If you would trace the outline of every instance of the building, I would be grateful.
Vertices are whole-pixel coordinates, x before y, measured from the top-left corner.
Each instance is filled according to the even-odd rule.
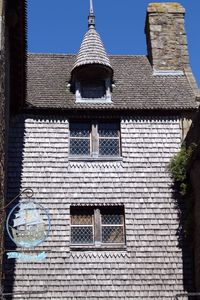
[[[11,111],[14,113],[21,108],[24,102],[25,94],[25,61],[26,41],[25,37],[26,33],[25,5],[25,1],[18,0],[14,1],[5,1],[1,0],[0,3],[0,200],[0,234],[1,238],[0,243],[0,279],[2,272],[3,235],[4,223],[5,216],[4,213],[6,189],[7,154],[8,150],[7,143],[9,127],[9,116]]]
[[[171,159],[178,151],[188,129],[188,125],[197,108],[194,88],[195,82],[190,69],[184,23],[185,9],[178,3],[163,3],[149,4],[147,12],[146,28],[148,56],[108,56],[98,33],[95,28],[95,18],[91,1],[88,22],[88,30],[84,38],[78,55],[38,54],[29,54],[27,58],[27,94],[20,110],[11,117],[9,135],[8,172],[8,200],[26,188],[32,188],[34,192],[34,202],[48,209],[51,220],[51,229],[49,235],[42,244],[30,249],[18,247],[23,241],[18,234],[16,245],[6,236],[6,252],[16,252],[16,259],[5,257],[4,279],[5,293],[12,294],[12,299],[89,299],[93,300],[106,299],[120,300],[137,299],[174,299],[176,295],[195,291],[193,272],[193,257],[189,246],[182,235],[180,213],[183,209],[176,194],[168,167]],[[41,259],[39,255],[45,251],[47,258]],[[24,201],[22,196],[18,203]]]

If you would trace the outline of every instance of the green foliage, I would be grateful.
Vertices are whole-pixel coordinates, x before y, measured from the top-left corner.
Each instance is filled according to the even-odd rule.
[[[193,144],[187,148],[185,144],[183,144],[178,154],[174,156],[170,163],[169,169],[180,194],[181,194],[182,198],[185,203],[186,213],[186,218],[184,218],[184,222],[183,226],[184,232],[186,237],[191,239],[194,224],[193,219],[193,212],[194,202],[192,192],[192,188],[190,180],[188,174],[188,166],[192,156],[193,152],[196,148],[196,144]]]
[[[188,163],[191,157],[193,150],[193,146],[191,146],[187,148],[185,144],[183,144],[181,148],[181,149],[177,155],[175,155],[171,161],[170,166],[170,170],[173,178],[176,183],[178,183],[180,190],[181,195],[186,195],[188,187],[187,174],[187,169]]]

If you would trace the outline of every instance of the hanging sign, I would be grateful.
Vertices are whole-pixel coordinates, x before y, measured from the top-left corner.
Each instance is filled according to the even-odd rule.
[[[33,254],[29,254],[16,252],[8,252],[7,254],[7,258],[10,259],[16,259],[20,261],[31,262],[37,261],[41,261],[45,259],[46,257],[46,253],[44,252],[42,252],[37,255]]]
[[[25,202],[22,202],[13,207],[8,216],[6,222],[6,228],[9,236],[12,241],[19,247],[31,249],[39,245],[45,241],[49,234],[50,228],[50,218],[48,213],[46,209],[41,205],[30,200]],[[20,258],[20,260],[23,260],[23,255],[18,253],[19,254],[12,254],[15,252],[7,253],[8,258]],[[31,261],[31,258],[38,260],[45,258],[44,254],[27,257],[24,253],[24,257]]]

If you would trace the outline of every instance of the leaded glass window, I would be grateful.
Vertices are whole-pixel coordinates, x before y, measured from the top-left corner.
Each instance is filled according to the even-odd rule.
[[[118,212],[118,214],[111,212],[109,214],[105,212],[101,216],[102,236],[102,242],[105,243],[123,243],[124,241],[124,216],[122,213]]]
[[[91,125],[88,123],[71,123],[70,126],[70,154],[74,156],[89,156],[90,154],[90,143]]]
[[[99,156],[115,156],[119,155],[119,125],[116,123],[99,123],[98,125],[99,145]]]
[[[73,156],[80,156],[80,157],[84,156],[96,158],[97,157],[116,157],[120,155],[120,129],[119,122],[80,122],[76,123],[70,123],[70,155]]]
[[[74,244],[93,244],[94,240],[94,221],[93,210],[86,208],[82,209],[72,208],[71,211],[71,243]]]
[[[108,207],[78,207],[71,207],[71,244],[80,246],[87,245],[99,246],[116,244],[117,245],[125,245],[125,237],[124,214],[124,207],[120,206],[114,207],[106,206]]]

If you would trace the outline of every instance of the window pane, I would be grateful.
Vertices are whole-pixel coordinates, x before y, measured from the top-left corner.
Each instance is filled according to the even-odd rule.
[[[92,225],[92,215],[72,215],[71,218],[71,224],[74,225]]]
[[[119,155],[119,140],[117,139],[100,139],[99,142],[99,155],[104,156],[115,156]]]
[[[102,226],[102,242],[105,243],[123,243],[124,241],[123,227],[121,226]]]
[[[70,137],[87,137],[89,138],[90,133],[91,129],[91,125],[88,123],[73,123],[71,124],[70,125]]]
[[[94,81],[92,82],[81,82],[81,94],[82,98],[84,98],[89,99],[87,98],[96,99],[105,97],[105,95],[106,90],[105,89],[105,85],[103,81]]]
[[[99,123],[98,128],[98,132],[100,137],[118,137],[119,135],[119,124],[117,123]]]
[[[123,215],[116,215],[112,214],[114,215],[102,215],[101,220],[103,225],[104,224],[113,224],[111,225],[118,224],[123,224]]]
[[[90,155],[90,140],[88,139],[74,139],[74,138],[70,140],[70,154],[73,155]]]
[[[85,227],[79,226],[81,227],[76,226],[78,227],[71,227],[71,243],[74,244],[89,244],[93,243],[93,227]]]

